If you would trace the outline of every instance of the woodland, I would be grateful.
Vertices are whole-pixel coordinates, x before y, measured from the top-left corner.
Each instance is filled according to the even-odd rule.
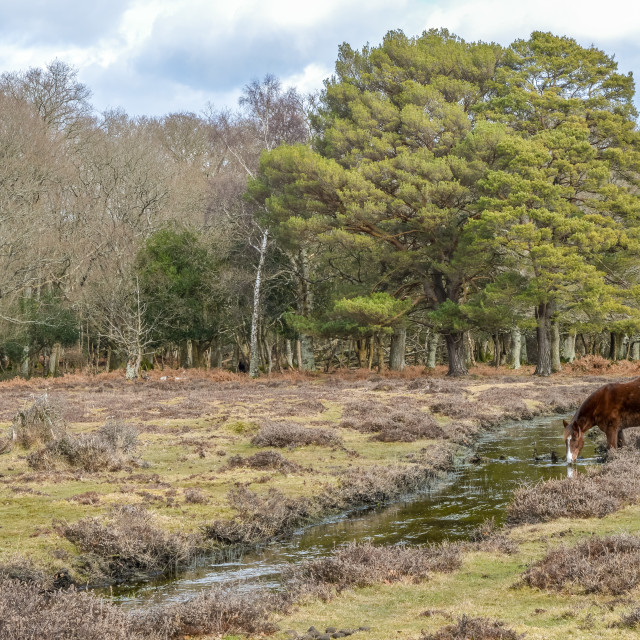
[[[389,368],[446,364],[450,375],[461,376],[480,361],[517,368],[534,363],[536,375],[548,376],[581,355],[640,360],[640,144],[632,74],[621,74],[612,54],[542,31],[506,46],[465,41],[446,30],[430,30],[415,38],[390,30],[381,44],[356,50],[346,43],[340,47],[334,73],[317,95],[305,96],[271,76],[247,83],[236,110],[220,110],[211,105],[201,114],[182,112],[160,117],[131,117],[120,109],[97,114],[76,70],[63,61],[0,75],[0,374],[5,377],[53,376],[72,370],[108,371],[123,367],[130,379],[153,367],[226,368],[256,376],[284,369]]]

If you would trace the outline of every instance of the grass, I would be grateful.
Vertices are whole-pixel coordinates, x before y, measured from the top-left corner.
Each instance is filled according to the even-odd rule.
[[[519,544],[518,552],[508,554],[474,550],[470,547],[460,553],[461,569],[448,573],[433,573],[427,581],[415,583],[411,580],[385,583],[344,590],[327,601],[311,597],[290,614],[277,620],[281,630],[291,629],[302,630],[312,624],[319,628],[330,625],[351,628],[366,625],[372,628],[366,639],[381,640],[393,637],[420,638],[422,630],[427,634],[436,634],[446,627],[458,624],[461,615],[505,623],[503,628],[526,634],[525,639],[557,640],[569,638],[628,638],[629,625],[637,624],[638,588],[633,588],[624,598],[606,593],[586,593],[572,589],[561,591],[533,588],[523,583],[522,577],[527,569],[543,559],[551,547],[570,548],[595,539],[623,533],[635,536],[640,535],[640,505],[627,507],[601,519],[562,519],[542,524],[522,526],[510,531],[508,537]],[[283,640],[286,636],[282,631],[275,635],[277,640]]]
[[[407,372],[400,376],[285,376],[253,381],[231,375],[217,378],[215,373],[188,372],[178,380],[159,381],[159,373],[146,382],[127,383],[116,374],[94,378],[71,377],[58,380],[2,383],[0,429],[9,427],[17,409],[24,410],[46,389],[65,419],[66,433],[74,437],[95,433],[109,418],[132,425],[138,434],[136,455],[145,466],[89,470],[67,466],[38,472],[27,465],[30,450],[17,446],[0,456],[0,564],[20,551],[48,576],[66,568],[78,583],[91,578],[91,567],[83,564],[81,543],[73,544],[53,522],[62,520],[72,527],[90,520],[98,529],[111,523],[113,509],[145,507],[162,535],[199,536],[205,523],[219,522],[218,531],[230,531],[245,542],[244,532],[232,529],[244,521],[261,523],[251,540],[274,535],[274,519],[262,518],[266,512],[276,514],[287,530],[320,516],[322,509],[392,500],[448,469],[460,445],[470,444],[483,427],[509,417],[522,417],[574,406],[607,379],[598,374],[583,378],[561,377],[533,381],[523,373],[508,375],[487,368],[487,375],[458,380]],[[506,539],[483,540],[461,551],[462,568],[450,574],[433,574],[428,582],[413,584],[405,581],[344,590],[328,605],[309,600],[280,622],[280,628],[304,632],[311,625],[352,629],[371,623],[372,631],[362,638],[418,637],[457,623],[462,610],[473,618],[503,621],[507,628],[541,638],[539,628],[567,633],[585,623],[586,614],[606,605],[605,595],[570,596],[571,602],[584,602],[570,618],[571,607],[556,596],[525,587],[512,588],[528,565],[544,557],[547,544],[576,542],[593,531],[601,536],[636,530],[639,512],[628,506],[599,520],[562,520],[520,527]],[[330,438],[274,451],[252,444],[262,424],[289,424],[291,433],[329,433]],[[630,615],[639,598],[633,594],[634,601],[603,612],[607,625]],[[379,431],[361,425],[373,412],[387,412],[391,416]],[[606,628],[604,637],[623,637],[621,628]],[[402,406],[410,420],[402,422],[395,412]],[[605,623],[596,616],[595,629],[605,630]],[[388,433],[379,441],[371,438],[382,431]]]

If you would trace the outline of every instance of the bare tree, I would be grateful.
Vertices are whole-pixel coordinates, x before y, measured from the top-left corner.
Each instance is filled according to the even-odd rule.
[[[50,128],[74,133],[78,125],[83,119],[91,117],[93,110],[89,102],[91,92],[88,87],[77,80],[78,71],[63,61],[55,60],[46,65],[46,69],[32,68],[22,72],[10,72],[0,75],[0,93],[25,101],[34,106],[41,119]]]

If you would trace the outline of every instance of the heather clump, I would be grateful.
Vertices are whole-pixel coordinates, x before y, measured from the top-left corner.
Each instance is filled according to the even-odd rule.
[[[305,562],[287,567],[283,573],[283,581],[289,593],[298,596],[310,593],[328,600],[333,593],[338,593],[346,589],[405,580],[416,583],[428,579],[433,572],[452,572],[461,565],[460,549],[457,545],[447,544],[420,547],[400,546],[376,546],[369,543],[359,544],[353,543],[335,552],[331,556]]]
[[[284,473],[294,472],[300,470],[300,466],[290,461],[279,452],[272,450],[260,451],[251,456],[245,457],[238,455],[233,456],[227,461],[226,469],[247,468],[261,470],[275,470]]]
[[[58,406],[50,400],[46,392],[36,398],[28,408],[18,411],[13,418],[9,433],[9,440],[27,449],[37,444],[46,444],[63,436],[66,431],[66,423]],[[3,448],[8,449],[8,445]]]
[[[236,512],[236,516],[230,520],[217,520],[203,528],[208,539],[224,544],[239,545],[251,545],[262,541],[286,537],[317,514],[317,510],[312,501],[305,498],[290,498],[271,487],[264,495],[260,495],[243,486],[230,490],[227,500],[229,504]]]
[[[640,585],[640,538],[624,534],[599,538],[591,538],[579,543],[573,547],[563,546],[549,551],[542,560],[530,567],[522,576],[523,582],[532,587],[559,591],[564,590],[574,593],[598,593],[618,595],[625,594]]]
[[[518,524],[542,522],[562,517],[602,517],[617,510],[622,506],[636,501],[640,496],[640,451],[634,445],[610,452],[609,459],[606,464],[594,470],[568,478],[547,480],[533,485],[521,487],[515,491],[511,502],[507,508],[507,520],[509,524]]]
[[[55,639],[74,640],[141,640],[145,638],[157,638],[156,634],[149,634],[143,629],[135,629],[128,614],[120,608],[104,602],[89,592],[78,592],[73,589],[66,591],[46,591],[41,584],[0,577],[0,640],[51,640]]]
[[[384,442],[412,442],[420,438],[431,439],[445,438],[445,434],[443,430],[429,413],[408,407],[401,410],[396,410],[377,403],[366,402],[362,403],[351,403],[344,408],[344,417],[340,426],[357,430],[363,433],[372,433],[371,439]]]
[[[66,433],[59,437],[48,442],[45,446],[30,453],[27,458],[28,465],[36,470],[49,471],[67,467],[92,472],[107,470],[116,471],[127,465],[138,463],[131,455],[136,450],[138,434],[137,430],[124,422],[110,420],[95,433],[81,434],[76,436]]]
[[[210,591],[204,592],[187,601],[143,610],[132,615],[132,627],[151,633],[150,638],[171,639],[205,635],[219,637],[243,634],[259,635],[270,634],[278,629],[272,620],[273,611],[279,608],[278,597],[269,593],[252,591],[244,592],[232,588],[214,587]]]
[[[448,625],[432,634],[423,634],[419,640],[519,640],[525,636],[521,634],[517,634],[514,630],[507,628],[503,622],[482,618],[475,618],[464,615],[454,624]]]
[[[194,559],[199,552],[198,539],[194,536],[170,532],[158,526],[156,516],[141,507],[125,505],[113,508],[106,520],[93,517],[84,518],[74,523],[56,522],[56,529],[59,534],[73,543],[85,554],[85,559],[101,574],[95,577],[118,581],[136,576],[164,574],[171,575]]]
[[[285,422],[274,422],[268,421],[263,424],[258,432],[251,441],[254,446],[261,447],[274,447],[278,448],[314,445],[323,446],[337,446],[341,444],[341,440],[338,435],[326,429],[307,427],[293,423]]]

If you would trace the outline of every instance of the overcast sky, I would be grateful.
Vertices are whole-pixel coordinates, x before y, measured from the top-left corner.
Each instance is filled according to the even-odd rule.
[[[132,115],[159,115],[180,111],[202,112],[209,101],[217,107],[235,106],[243,85],[270,72],[304,92],[321,88],[323,79],[331,74],[340,42],[347,42],[357,49],[367,43],[378,44],[389,29],[401,29],[408,35],[419,35],[424,29],[445,27],[468,41],[494,41],[505,45],[538,29],[572,37],[585,46],[593,44],[616,57],[622,72],[633,71],[636,79],[640,70],[640,4],[635,0],[427,0],[121,0],[0,0],[0,72],[21,70],[33,66],[41,66],[58,57],[79,69],[79,78],[93,90],[92,104],[100,111],[119,106]]]

